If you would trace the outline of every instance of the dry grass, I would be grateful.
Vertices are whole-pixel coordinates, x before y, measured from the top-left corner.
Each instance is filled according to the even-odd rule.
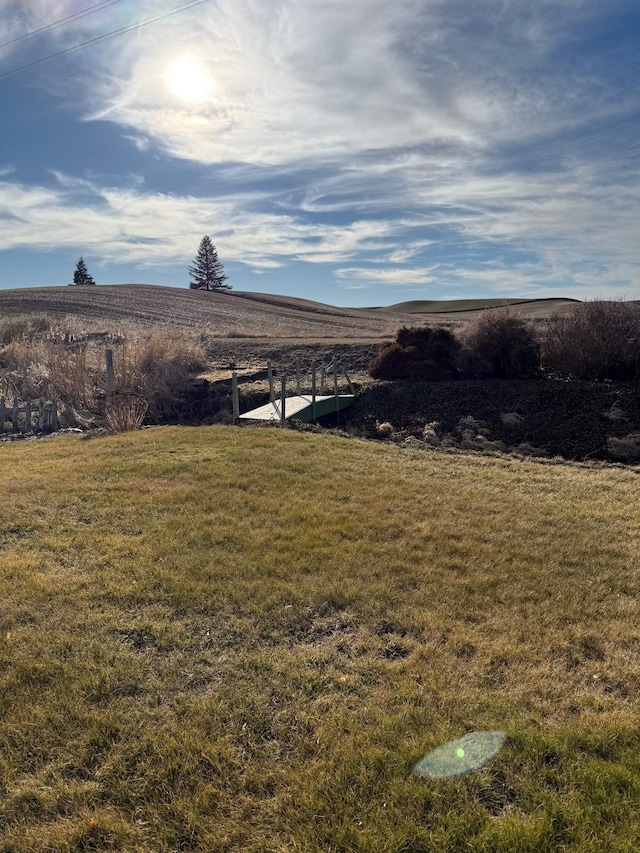
[[[15,396],[22,400],[39,398],[56,399],[64,406],[70,425],[101,425],[105,415],[109,418],[111,428],[116,422],[132,424],[139,419],[140,406],[120,403],[108,405],[106,413],[102,402],[106,389],[106,368],[105,351],[108,346],[114,352],[115,386],[112,390],[122,398],[144,398],[150,417],[154,419],[171,418],[192,376],[206,369],[208,362],[196,332],[179,336],[167,330],[149,332],[146,328],[130,324],[114,333],[105,332],[102,324],[82,328],[73,318],[57,322],[35,322],[29,325],[29,317],[22,317],[13,322],[6,321],[3,328],[6,342],[0,349],[0,394],[11,400]],[[28,337],[26,329],[41,329],[45,331],[33,331]],[[18,337],[8,339],[10,332]],[[125,415],[124,408],[132,410]]]
[[[140,429],[148,409],[148,404],[145,399],[134,394],[113,393],[107,397],[105,416],[108,428],[114,432],[122,432]]]
[[[638,549],[637,474],[623,470],[538,465],[514,460],[411,452],[394,446],[268,429],[164,428],[88,441],[68,439],[2,448],[0,488],[8,500],[0,524],[2,601],[0,619],[0,850],[15,853],[88,850],[168,851],[453,851],[633,851],[640,828],[637,805],[640,795]],[[471,729],[506,729],[509,743],[489,767],[463,779],[428,783],[409,774],[414,762],[437,745]]]

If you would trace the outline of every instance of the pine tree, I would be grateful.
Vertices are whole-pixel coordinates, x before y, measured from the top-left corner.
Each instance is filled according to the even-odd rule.
[[[82,256],[81,256],[77,262],[73,277],[73,285],[95,285],[96,283],[92,276],[88,272],[87,268]]]
[[[225,283],[227,277],[224,273],[222,264],[218,258],[217,252],[211,241],[210,237],[205,235],[201,240],[197,254],[192,265],[187,268],[191,277],[190,288],[217,291],[226,291],[231,290],[231,286]]]

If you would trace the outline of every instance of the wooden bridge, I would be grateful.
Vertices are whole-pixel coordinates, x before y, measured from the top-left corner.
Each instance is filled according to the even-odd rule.
[[[253,421],[268,421],[283,424],[288,420],[295,419],[305,422],[310,422],[332,414],[336,414],[350,406],[355,398],[355,391],[347,372],[342,370],[334,361],[328,367],[321,365],[318,369],[313,363],[306,377],[302,373],[297,363],[295,377],[296,391],[295,395],[287,396],[287,376],[285,372],[280,372],[280,383],[279,394],[276,398],[273,365],[269,362],[268,369],[269,389],[270,399],[268,403],[243,414],[239,414],[239,400],[237,375],[234,370],[232,377],[234,422],[238,420]],[[339,375],[344,375],[351,394],[339,394]],[[333,377],[333,394],[324,393],[327,376]],[[310,389],[307,394],[302,391],[305,378],[310,381]]]
[[[284,406],[282,400],[275,400],[244,414],[239,415],[240,419],[249,420],[272,421],[282,422],[291,419],[296,419],[306,422],[313,421],[321,417],[343,410],[353,403],[354,395],[321,395],[314,398],[310,395],[296,395],[284,398]]]

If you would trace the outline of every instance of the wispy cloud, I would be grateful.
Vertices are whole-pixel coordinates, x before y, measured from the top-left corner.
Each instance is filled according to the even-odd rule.
[[[292,258],[311,263],[336,263],[368,250],[388,251],[401,230],[395,221],[356,221],[345,227],[324,223],[310,224],[296,217],[244,209],[246,195],[236,198],[179,197],[134,189],[106,188],[85,180],[57,173],[55,186],[49,188],[26,186],[14,181],[0,180],[0,250],[27,246],[40,249],[85,246],[99,256],[150,266],[191,259],[194,252],[194,234],[210,233],[216,236],[216,244],[223,257],[257,268],[276,268]]]
[[[374,282],[389,285],[422,285],[435,283],[431,268],[373,268],[347,267],[336,270],[336,277],[347,286],[351,283]]]

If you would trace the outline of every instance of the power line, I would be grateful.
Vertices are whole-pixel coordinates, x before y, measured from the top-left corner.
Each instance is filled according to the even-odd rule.
[[[70,47],[9,70],[0,74],[0,79],[46,61],[82,48],[88,45],[98,43],[138,29],[203,4],[210,0],[195,0],[197,1],[187,3],[175,8],[171,11],[159,16],[140,20],[129,25],[85,41],[76,45]]]
[[[0,49],[16,43],[32,36],[52,29],[59,28],[65,24],[87,16],[122,1],[120,0],[102,0],[102,2],[98,3],[58,20],[26,33],[4,43],[0,44]]]

